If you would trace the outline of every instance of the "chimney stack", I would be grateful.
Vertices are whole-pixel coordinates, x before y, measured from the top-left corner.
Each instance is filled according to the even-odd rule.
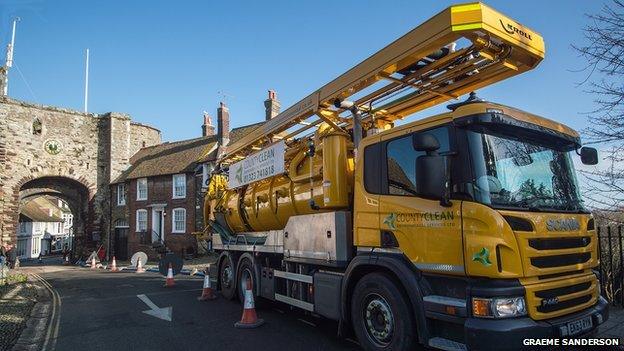
[[[279,114],[281,105],[276,96],[276,92],[272,90],[268,90],[268,99],[264,101],[265,111],[265,117],[267,121],[273,118]]]
[[[223,102],[220,102],[220,106],[217,110],[218,136],[218,141],[221,146],[226,146],[229,142],[230,123],[229,114],[229,110]]]
[[[215,128],[212,124],[210,115],[206,112],[204,111],[203,115],[204,121],[202,127],[202,135],[203,137],[207,137],[215,135]]]

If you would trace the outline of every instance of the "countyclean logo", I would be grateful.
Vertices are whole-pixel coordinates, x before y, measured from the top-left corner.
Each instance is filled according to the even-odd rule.
[[[527,39],[532,40],[532,38],[530,34],[519,28],[509,23],[504,23],[502,19],[498,19],[503,29],[509,34],[518,34],[518,35]]]
[[[384,219],[383,223],[387,225],[389,229],[396,230],[398,226],[405,227],[450,227],[455,226],[454,215],[453,211],[437,211],[435,212],[390,213]]]

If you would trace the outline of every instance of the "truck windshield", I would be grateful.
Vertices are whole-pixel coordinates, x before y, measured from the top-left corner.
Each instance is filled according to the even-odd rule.
[[[582,210],[576,177],[569,152],[574,149],[574,144],[563,147],[554,143],[550,145],[544,141],[554,137],[546,136],[540,141],[523,140],[509,136],[498,135],[467,130],[472,167],[474,172],[472,184],[473,195],[476,201],[498,208],[537,211],[545,211],[549,210],[578,212]]]

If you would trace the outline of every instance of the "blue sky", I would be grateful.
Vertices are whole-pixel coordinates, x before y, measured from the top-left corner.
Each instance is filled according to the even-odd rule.
[[[264,119],[263,101],[269,88],[276,90],[284,108],[318,88],[452,3],[439,1],[251,1],[67,0],[0,0],[0,52],[4,58],[4,48],[10,37],[10,20],[14,15],[23,18],[18,25],[14,67],[10,74],[9,96],[18,99],[82,110],[84,75],[84,50],[90,47],[91,57],[89,110],[96,113],[115,111],[129,113],[135,121],[152,125],[162,130],[164,140],[175,140],[200,136],[203,109],[215,116],[221,91],[226,93],[234,127]],[[557,120],[580,130],[587,124],[584,112],[592,110],[592,98],[575,85],[585,78],[584,73],[573,72],[583,67],[583,61],[569,46],[583,41],[581,28],[587,21],[583,14],[597,12],[605,1],[486,1],[489,5],[542,34],[547,46],[546,58],[537,69],[480,91],[480,96]],[[444,110],[439,107],[419,113],[423,115]]]

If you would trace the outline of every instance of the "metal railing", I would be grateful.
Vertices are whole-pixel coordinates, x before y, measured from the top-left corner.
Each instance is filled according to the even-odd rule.
[[[597,228],[598,242],[598,250],[600,262],[598,269],[602,296],[606,298],[611,304],[615,305],[624,306],[624,258],[623,225],[612,225]]]

